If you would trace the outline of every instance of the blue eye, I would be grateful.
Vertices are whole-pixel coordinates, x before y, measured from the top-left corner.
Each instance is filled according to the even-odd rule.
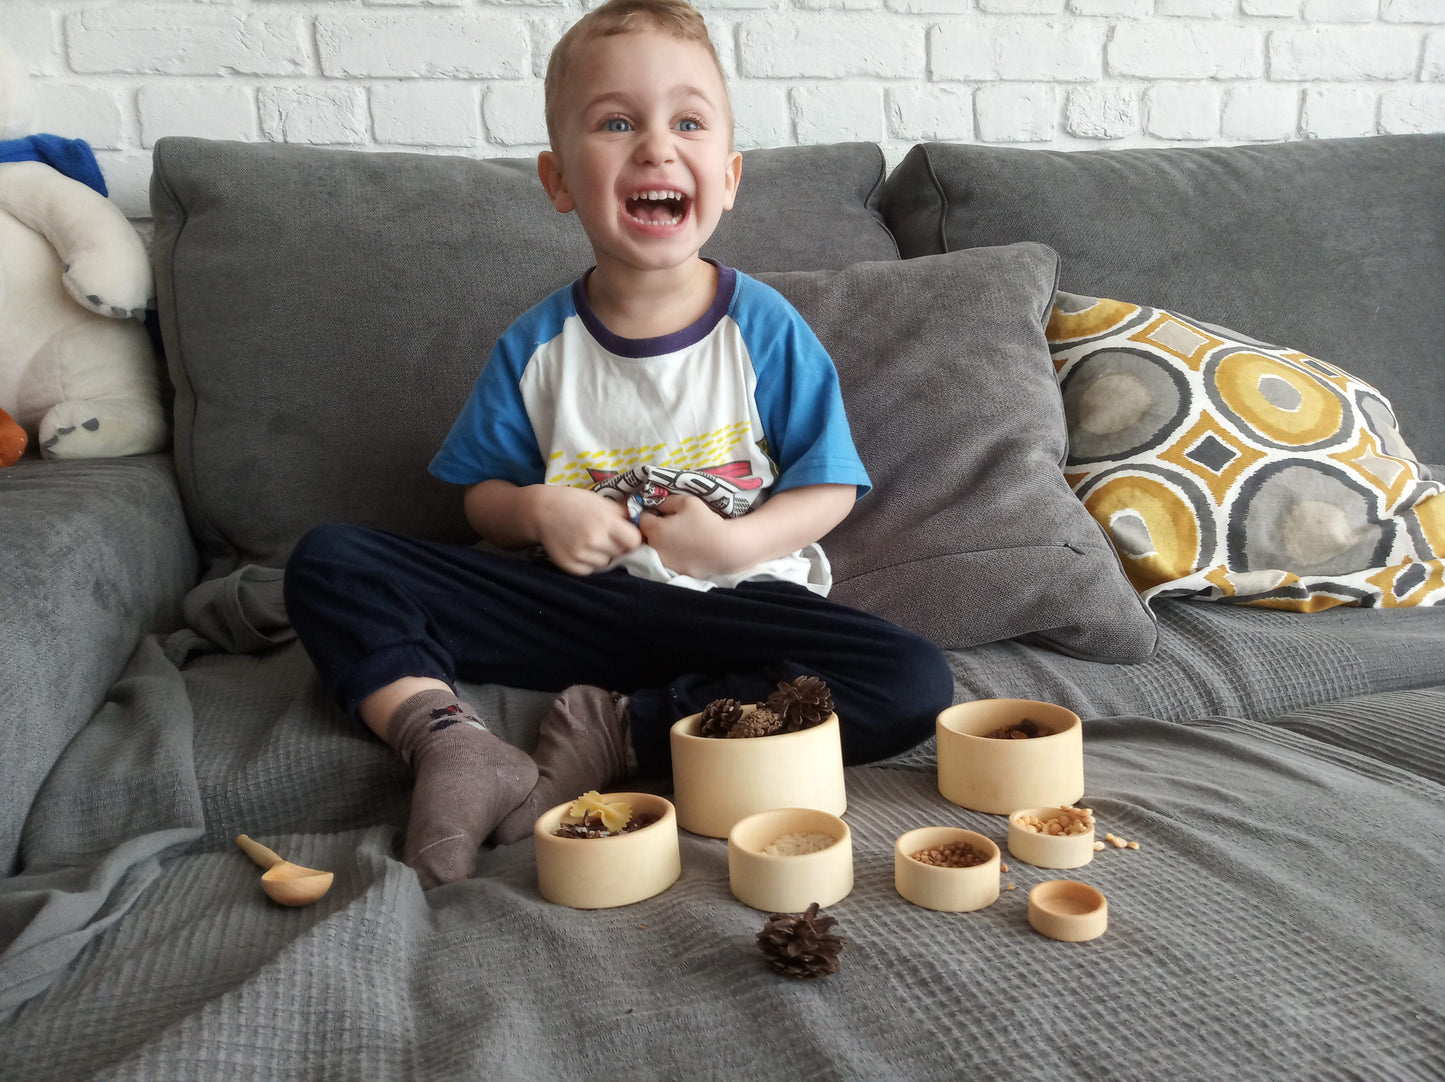
[[[605,123],[605,131],[617,133],[626,132],[631,130],[631,126],[629,122],[621,118],[610,118]]]
[[[703,126],[695,119],[691,118],[687,118],[680,121],[678,125],[679,129],[686,132],[701,131]]]

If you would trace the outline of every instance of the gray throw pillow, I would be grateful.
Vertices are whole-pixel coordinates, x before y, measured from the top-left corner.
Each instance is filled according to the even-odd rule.
[[[875,487],[822,543],[834,567],[834,598],[915,629],[945,648],[958,648],[1024,636],[1078,657],[1111,662],[1141,661],[1152,655],[1158,637],[1154,618],[1130,584],[1107,537],[1071,491],[1062,473],[1067,451],[1066,422],[1045,335],[1058,268],[1058,256],[1042,244],[1023,243],[892,262],[861,263],[843,270],[759,275],[788,298],[812,326],[836,363],[856,443]]]
[[[545,197],[531,161],[367,152],[171,137],[157,141],[151,192],[156,231],[153,255],[167,365],[175,390],[175,461],[186,512],[207,561],[206,578],[220,578],[246,565],[280,566],[305,529],[324,521],[354,521],[436,539],[470,541],[458,489],[428,476],[427,465],[449,429],[498,335],[524,310],[589,267],[592,253],[574,215],[559,215]],[[706,253],[745,271],[798,267],[841,267],[856,261],[896,259],[896,248],[875,207],[886,164],[876,145],[842,144],[746,152],[739,198]]]

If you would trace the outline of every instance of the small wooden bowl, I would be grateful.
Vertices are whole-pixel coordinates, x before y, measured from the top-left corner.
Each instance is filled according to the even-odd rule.
[[[1081,882],[1069,880],[1050,880],[1037,885],[1029,892],[1028,919],[1031,926],[1042,935],[1065,942],[1082,942],[1096,938],[1106,932],[1108,921],[1107,899],[1097,888]]]
[[[728,856],[730,888],[737,899],[750,907],[770,912],[802,912],[814,901],[824,908],[846,897],[852,890],[854,878],[850,827],[839,817],[815,809],[789,808],[756,813],[737,822],[729,833]],[[815,852],[792,855],[771,854],[763,851],[780,838],[791,833],[813,833],[830,835],[834,843]]]
[[[573,802],[562,803],[541,815],[534,824],[538,881],[541,896],[553,903],[580,909],[610,908],[635,903],[667,890],[680,876],[681,867],[676,812],[670,801],[654,794],[622,792],[603,794],[604,801],[624,801],[632,805],[634,816],[654,816],[657,820],[640,829],[604,838],[568,838],[555,835]]]
[[[938,787],[944,798],[967,809],[1000,815],[1031,806],[1072,804],[1084,796],[1082,722],[1076,713],[1054,704],[1028,700],[994,699],[960,703],[941,712],[936,720]],[[988,734],[1027,718],[1050,730],[1049,735],[1017,740],[992,738]]]
[[[783,808],[812,808],[840,816],[847,810],[839,724],[836,714],[815,726],[790,733],[738,739],[699,736],[700,713],[676,721],[670,732],[674,791],[679,825],[691,833],[726,839],[737,821],[757,812]]]
[[[1019,819],[1030,816],[1040,819],[1058,818],[1063,810],[1059,807],[1041,807],[1016,810],[1008,816],[1007,844],[1011,856],[1034,866],[1049,869],[1069,869],[1083,866],[1091,862],[1094,856],[1095,831],[1074,835],[1048,835],[1033,831],[1021,825]]]
[[[985,908],[997,900],[1000,892],[1000,853],[996,844],[985,836],[962,828],[944,827],[927,827],[908,831],[895,841],[895,889],[907,900],[922,907],[945,912],[967,912]],[[912,853],[956,843],[964,843],[988,854],[988,858],[981,864],[965,868],[950,868],[925,864],[913,858]]]

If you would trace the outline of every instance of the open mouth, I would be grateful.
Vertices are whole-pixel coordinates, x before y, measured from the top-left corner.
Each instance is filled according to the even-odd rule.
[[[670,226],[679,224],[686,216],[689,205],[689,198],[680,192],[668,188],[635,192],[625,200],[626,211],[629,217],[641,224],[651,226]]]

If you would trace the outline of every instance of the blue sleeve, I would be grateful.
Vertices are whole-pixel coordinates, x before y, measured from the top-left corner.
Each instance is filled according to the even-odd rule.
[[[455,423],[429,466],[429,473],[446,482],[469,485],[497,478],[521,485],[540,483],[545,479],[544,463],[520,387],[522,375],[535,352],[558,333],[570,310],[570,288],[558,291],[525,314],[498,339]]]
[[[755,395],[771,456],[781,472],[774,492],[816,484],[847,484],[856,486],[860,498],[871,489],[871,481],[854,445],[835,366],[817,336],[790,303],[776,290],[739,272],[732,313],[749,351],[757,378]]]

